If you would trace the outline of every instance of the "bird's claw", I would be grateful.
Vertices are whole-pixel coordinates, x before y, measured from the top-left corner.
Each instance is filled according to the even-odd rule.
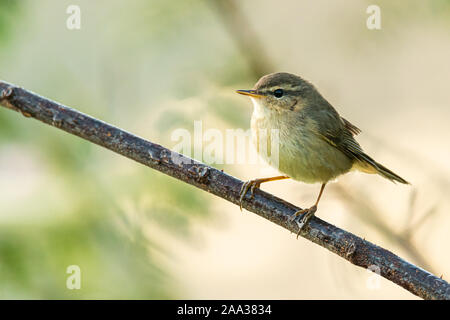
[[[295,221],[299,228],[299,230],[297,234],[297,239],[304,227],[308,224],[310,220],[314,215],[317,210],[317,205],[315,205],[307,209],[303,209],[296,212],[289,218],[291,222]],[[300,219],[298,221],[297,218],[301,215],[302,215]]]
[[[251,198],[253,198],[255,188],[259,188],[261,183],[258,179],[254,179],[256,180],[250,180],[245,182],[242,186],[240,192],[239,205],[240,203],[240,209],[242,212],[242,203],[245,196],[249,189],[250,189],[251,194]]]

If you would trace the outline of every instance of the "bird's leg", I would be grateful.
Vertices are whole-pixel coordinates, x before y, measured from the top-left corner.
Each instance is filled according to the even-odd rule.
[[[323,183],[320,190],[318,197],[314,205],[311,207],[307,209],[303,209],[296,212],[292,215],[291,221],[296,221],[297,225],[299,226],[299,230],[297,234],[297,239],[302,229],[309,221],[314,215],[317,210],[317,207],[323,192],[326,185],[326,183]],[[296,218],[301,214],[303,215],[300,220],[301,221],[297,221]]]
[[[250,180],[248,181],[243,184],[240,191],[240,200],[239,198],[241,212],[242,210],[242,202],[248,190],[250,189],[251,193],[251,198],[253,198],[255,188],[259,188],[261,184],[267,182],[281,180],[290,178],[287,176],[276,176],[274,177],[265,178]]]

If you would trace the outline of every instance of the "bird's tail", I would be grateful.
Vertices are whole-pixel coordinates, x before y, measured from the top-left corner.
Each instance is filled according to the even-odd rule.
[[[399,182],[405,184],[410,184],[410,183],[389,169],[377,162],[369,156],[364,153],[358,155],[358,159],[354,165],[354,169],[368,173],[377,173],[393,182]]]

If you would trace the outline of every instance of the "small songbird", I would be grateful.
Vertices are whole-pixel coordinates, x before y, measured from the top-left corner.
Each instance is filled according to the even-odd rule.
[[[246,182],[242,187],[240,196],[241,208],[244,197],[250,188],[252,197],[255,188],[259,188],[262,183],[290,178],[308,183],[321,183],[321,188],[317,200],[312,207],[296,212],[292,220],[303,214],[298,224],[300,229],[304,226],[315,213],[326,184],[341,175],[353,170],[357,170],[367,173],[376,173],[392,181],[408,184],[407,181],[376,161],[366,154],[353,136],[362,131],[347,120],[341,117],[331,104],[320,94],[312,84],[298,76],[287,73],[273,73],[262,77],[256,84],[252,90],[237,90],[237,93],[249,96],[253,102],[254,108],[251,120],[252,140],[256,147],[257,151],[265,160],[269,162],[267,153],[259,151],[261,131],[267,133],[264,138],[270,141],[270,133],[275,129],[278,134],[278,169],[283,175],[274,177],[251,180]]]

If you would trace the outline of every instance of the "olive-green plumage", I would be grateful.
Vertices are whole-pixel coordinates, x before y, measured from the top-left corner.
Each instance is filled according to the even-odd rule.
[[[249,95],[254,103],[254,110],[251,121],[251,125],[253,141],[258,149],[261,129],[266,130],[270,134],[273,129],[278,130],[279,140],[279,157],[278,170],[293,179],[309,183],[319,182],[326,183],[353,169],[369,173],[377,173],[390,180],[404,183],[408,182],[364,153],[354,136],[360,132],[358,128],[340,116],[330,103],[318,92],[312,84],[298,76],[287,73],[274,73],[262,77],[256,84],[252,90],[240,90],[239,93]],[[259,153],[264,157],[266,153]]]

